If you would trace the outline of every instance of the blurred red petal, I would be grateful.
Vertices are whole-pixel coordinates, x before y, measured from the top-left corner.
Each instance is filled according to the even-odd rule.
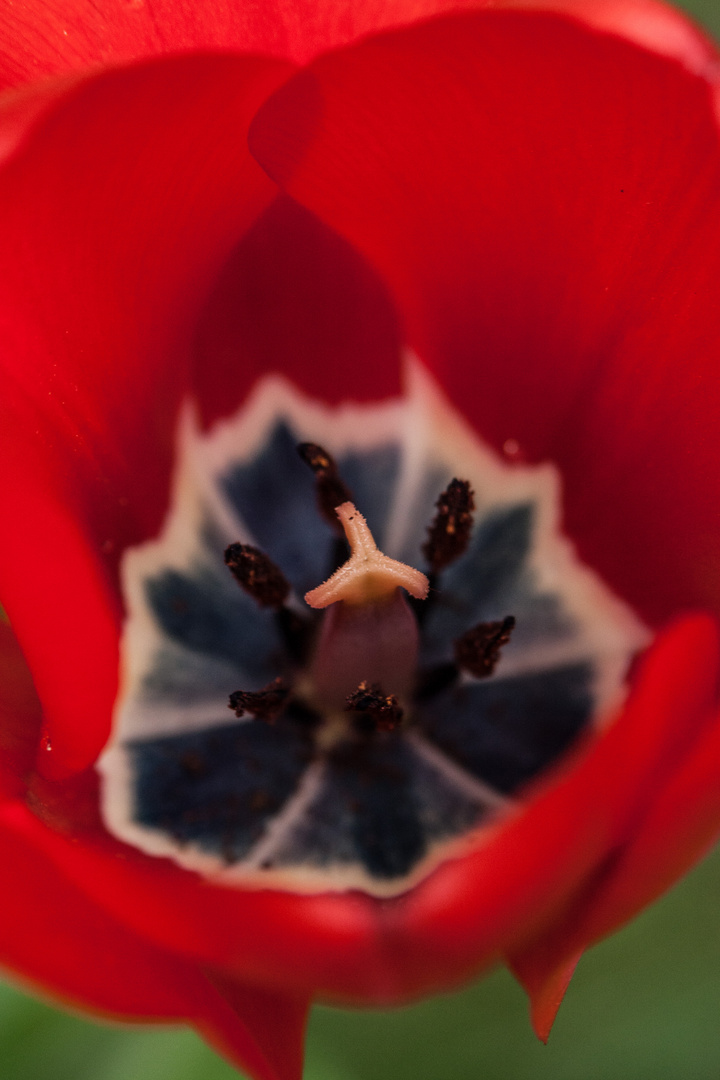
[[[516,957],[511,957],[508,961],[512,971],[521,983],[530,998],[531,1020],[535,1033],[543,1042],[547,1042],[558,1011],[582,954],[561,961],[552,969],[537,963],[536,953],[528,952]]]
[[[407,24],[441,12],[462,8],[495,7],[545,8],[567,11],[595,25],[610,28],[658,49],[693,59],[701,57],[708,44],[680,15],[654,0],[480,0],[347,0],[341,5],[332,0],[267,0],[261,5],[218,0],[209,5],[180,0],[26,0],[21,8],[9,4],[0,11],[0,38],[9,44],[0,52],[0,87],[16,85],[42,76],[184,50],[228,49],[286,57],[299,63],[372,32]]]
[[[207,423],[237,409],[255,380],[272,371],[281,372],[306,393],[330,404],[349,399],[374,401],[400,393],[401,332],[393,303],[381,281],[359,253],[313,215],[286,197],[280,197],[261,215],[232,252],[221,273],[199,321],[194,352],[194,387]]]
[[[679,60],[691,70],[701,73],[710,71],[718,58],[717,50],[712,41],[681,12],[667,4],[651,0],[489,0],[484,6],[498,9],[539,10],[570,15],[599,30],[611,32],[662,55]]]
[[[715,714],[712,719],[712,726],[694,746],[666,785],[654,800],[631,842],[624,849],[584,914],[582,934],[593,942],[624,923],[668,888],[705,855],[720,833],[720,718]]]
[[[116,689],[119,604],[113,585],[118,559],[125,545],[157,531],[166,509],[178,404],[190,386],[190,349],[196,320],[223,263],[241,235],[273,197],[274,188],[248,154],[242,135],[259,103],[288,74],[286,64],[251,59],[197,56],[161,61],[104,74],[68,89],[35,123],[16,155],[0,174],[1,289],[0,312],[2,407],[0,442],[4,465],[4,526],[0,542],[1,593],[45,706],[50,744],[45,766],[56,773],[87,767],[105,742]]]
[[[260,160],[291,194],[363,251],[390,285],[405,319],[408,338],[479,431],[497,446],[515,438],[528,458],[556,460],[564,476],[566,524],[586,560],[651,621],[660,622],[684,605],[720,604],[716,537],[720,523],[719,500],[708,496],[720,479],[720,442],[713,436],[720,403],[715,357],[720,315],[715,297],[720,268],[720,145],[710,85],[685,67],[620,39],[543,12],[496,11],[452,16],[373,39],[315,62],[270,99],[251,128],[251,144]]]
[[[207,1040],[232,1061],[251,1070],[253,1076],[270,1080],[302,1080],[304,1057],[304,1041],[309,1002],[259,987],[242,984],[210,971],[205,974],[227,1004],[226,1016],[222,1018],[216,1009],[208,1020],[195,1025]],[[249,1053],[247,1034],[249,1030],[254,1045]],[[242,1018],[242,1027],[237,1021]]]
[[[10,626],[0,618],[0,800],[24,792],[27,775],[33,767],[39,738],[41,715],[40,706],[31,676]]]
[[[575,764],[526,804],[523,812],[474,853],[447,865],[407,897],[403,913],[404,929],[411,939],[423,942],[423,962],[428,966],[441,957],[449,967],[452,955],[491,959],[490,945],[518,956],[527,942],[538,940],[610,855],[631,843],[658,790],[667,784],[677,768],[677,760],[698,740],[712,713],[718,670],[718,633],[715,624],[704,616],[682,620],[662,634],[645,657],[625,709],[603,736]],[[556,959],[551,972],[558,972],[558,959],[567,964],[581,946],[575,945]],[[655,869],[634,863],[634,874],[641,883]],[[691,820],[694,809],[688,804],[684,815]]]
[[[3,93],[0,99],[0,164],[5,164],[30,135],[34,127],[42,118],[43,114],[54,107],[59,97],[65,92],[71,91],[78,84],[78,76],[67,76],[44,80],[39,84],[31,84],[16,90],[9,90]]]
[[[312,896],[214,887],[163,859],[154,859],[90,832],[80,844],[28,818],[24,826],[26,845],[57,867],[88,897],[140,937],[232,976],[303,995],[313,989],[327,999],[387,1003],[456,984],[505,952],[519,955],[563,910],[612,853],[631,843],[656,791],[668,783],[678,760],[694,742],[706,721],[717,678],[717,636],[713,622],[700,617],[683,621],[660,638],[644,664],[628,706],[602,738],[539,791],[518,814],[462,859],[446,862],[418,888],[394,900],[378,902],[356,893]],[[641,880],[654,869],[635,868]]]
[[[0,54],[0,87],[13,86],[39,77],[185,50],[232,49],[246,54],[261,53],[300,61],[382,27],[405,23],[456,5],[450,0],[350,0],[340,6],[335,0],[266,0],[262,5],[221,0],[203,5],[186,0],[62,0],[27,0],[19,9],[7,4],[0,15],[0,39],[6,43]]]
[[[38,864],[52,864],[87,896],[140,937],[231,979],[237,978],[284,990],[302,997],[324,983],[373,987],[396,978],[380,946],[376,954],[367,952],[377,933],[377,908],[373,901],[360,894],[303,896],[277,892],[216,887],[164,859],[152,858],[93,832],[63,835],[50,829],[29,814],[22,822],[23,839],[29,851],[34,851]]]
[[[100,1015],[139,1021],[184,1020],[194,1024],[219,1049],[257,1080],[300,1080],[302,1073],[302,1041],[307,1005],[304,1001],[207,975],[198,967],[137,937],[99,908],[27,840],[39,826],[20,803],[7,803],[0,807],[0,857],[6,867],[12,867],[12,887],[3,889],[0,898],[0,963],[67,1004],[73,1004]],[[17,932],[22,925],[28,932]]]
[[[554,1001],[554,992],[563,971],[575,963],[580,952],[631,919],[688,871],[709,849],[720,833],[720,719],[712,713],[712,724],[683,756],[678,768],[651,802],[629,843],[612,853],[558,918],[531,946],[511,958],[511,965],[531,996],[534,1021],[539,1034],[547,1036],[560,1000]]]

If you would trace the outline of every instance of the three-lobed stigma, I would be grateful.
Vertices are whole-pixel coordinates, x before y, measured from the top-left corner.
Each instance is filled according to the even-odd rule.
[[[412,596],[423,601],[428,595],[429,581],[425,574],[403,563],[386,556],[378,549],[365,519],[350,501],[336,507],[335,512],[343,527],[351,552],[350,558],[321,585],[305,594],[305,601],[311,608],[322,609],[340,601],[352,605],[363,605],[385,600],[391,597],[396,589],[402,587]]]

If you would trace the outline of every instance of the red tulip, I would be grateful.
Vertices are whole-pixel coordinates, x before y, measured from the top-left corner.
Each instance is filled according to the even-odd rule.
[[[293,0],[272,5],[29,1],[4,11],[0,136],[3,520],[0,595],[13,627],[0,623],[0,848],[11,875],[0,904],[1,963],[55,997],[99,1014],[136,1019],[184,1018],[257,1080],[300,1078],[304,1019],[310,1000],[391,1004],[455,985],[502,958],[530,992],[536,1031],[545,1037],[579,954],[661,893],[705,852],[720,830],[720,725],[717,720],[719,385],[716,375],[720,227],[717,53],[674,11],[646,0],[474,3]],[[232,456],[249,469],[269,437],[258,417],[283,408],[322,429],[302,437],[370,457],[414,406],[400,401],[404,346],[420,357],[414,378],[445,418],[425,446],[475,486],[478,536],[523,487],[545,525],[529,531],[506,595],[534,612],[543,599],[592,640],[580,666],[612,652],[626,664],[647,636],[623,703],[621,664],[581,732],[504,786],[484,817],[452,830],[436,806],[431,825],[443,842],[411,854],[371,837],[386,863],[345,877],[315,860],[311,887],[252,872],[203,807],[148,810],[141,780],[155,800],[168,746],[146,692],[160,631],[216,668],[195,615],[215,618],[184,558],[207,542],[192,520],[219,522],[211,490]],[[373,703],[361,698],[351,757],[322,751],[354,795],[336,804],[352,816],[378,778],[362,772],[406,737],[394,729],[414,691],[417,642],[399,593],[383,607],[375,593],[357,609],[336,607],[307,663],[312,691],[296,680],[292,708],[337,716],[356,651],[398,680]],[[272,473],[248,510],[275,538],[306,528],[292,478],[277,479],[292,508],[275,501]],[[463,684],[438,706],[417,706],[421,732],[445,751]],[[477,541],[446,574],[451,602],[462,605],[482,575]],[[520,644],[482,646],[500,658],[495,688],[522,649],[522,614],[504,609],[491,618],[515,614]],[[433,598],[418,663],[452,610]],[[381,830],[405,829],[406,806],[393,797],[382,802]],[[264,653],[238,691],[256,712]],[[561,477],[564,542],[553,519],[552,473]],[[290,722],[240,721],[271,742]],[[203,755],[183,759],[189,791],[208,767]],[[149,717],[146,735],[127,735],[142,706]],[[397,443],[409,447],[420,428],[409,423]],[[170,608],[156,597],[171,574]],[[542,699],[549,725],[562,710]],[[495,588],[502,565],[482,571]],[[203,481],[183,482],[200,461]]]

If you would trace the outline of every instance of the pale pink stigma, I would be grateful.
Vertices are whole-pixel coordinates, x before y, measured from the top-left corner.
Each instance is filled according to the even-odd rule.
[[[354,605],[360,605],[390,597],[397,588],[401,587],[417,599],[426,599],[430,583],[425,574],[385,555],[378,549],[365,519],[349,501],[336,508],[336,512],[343,526],[351,551],[350,559],[325,582],[305,595],[305,601],[313,608],[320,609],[340,601]]]

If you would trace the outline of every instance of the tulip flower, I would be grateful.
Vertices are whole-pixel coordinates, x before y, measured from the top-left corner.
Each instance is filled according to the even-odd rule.
[[[311,1001],[390,1006],[450,987],[505,961],[529,992],[535,1030],[545,1039],[580,953],[632,917],[698,860],[720,832],[717,542],[720,165],[716,51],[680,14],[651,0],[507,0],[503,2],[300,0],[266,4],[31,0],[4,10],[0,144],[2,488],[0,664],[0,848],[7,877],[0,904],[0,963],[52,997],[104,1017],[187,1021],[254,1080],[299,1080],[305,1017]]]

